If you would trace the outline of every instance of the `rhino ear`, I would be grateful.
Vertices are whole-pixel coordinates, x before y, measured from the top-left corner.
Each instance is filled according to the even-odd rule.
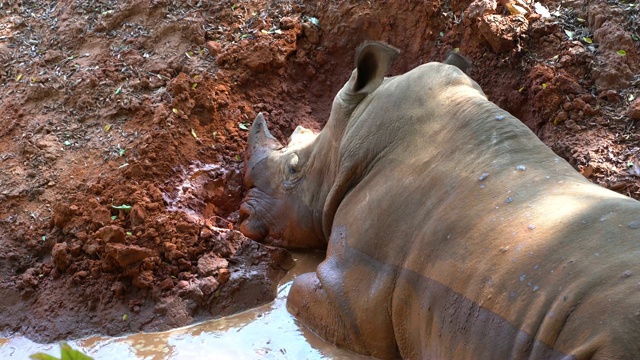
[[[362,45],[356,52],[356,66],[355,79],[352,78],[351,91],[356,94],[368,94],[372,92],[381,84],[388,69],[395,57],[399,54],[399,50],[389,45],[378,42],[370,42]]]
[[[447,59],[443,62],[446,64],[452,65],[457,67],[465,73],[468,73],[468,71],[471,65],[471,62],[466,58],[458,53],[454,51],[453,51],[448,54]]]

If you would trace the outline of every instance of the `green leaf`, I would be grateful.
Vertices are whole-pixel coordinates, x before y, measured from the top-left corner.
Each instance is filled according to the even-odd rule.
[[[122,86],[120,86],[115,92],[116,95],[118,95],[121,91],[122,90]]]
[[[592,44],[593,41],[592,40],[590,37],[583,37],[582,40],[587,43],[590,44]]]
[[[564,30],[565,34],[567,35],[570,40],[573,40],[574,32],[568,30]]]
[[[126,232],[127,237],[128,236],[132,236],[132,232]]]
[[[191,133],[194,138],[197,139],[198,139],[198,137],[194,129],[191,129]]]
[[[239,125],[238,125],[240,129],[247,131],[249,130],[248,125],[247,123],[239,123]]]
[[[86,355],[77,350],[72,349],[67,343],[63,342],[62,342],[60,346],[61,346],[61,360],[93,360],[93,358]]]
[[[582,23],[586,22],[586,20],[581,18],[576,18],[578,22]]]
[[[193,83],[191,87],[193,89],[195,89],[198,85],[198,83]]]
[[[59,360],[59,359],[53,356],[43,353],[39,352],[41,353],[37,353],[30,356],[30,359],[37,360]]]
[[[632,39],[635,41],[636,41],[640,40],[640,38],[635,33],[631,35]]]
[[[235,155],[235,160],[237,161],[241,161],[241,159],[240,155]]]
[[[619,50],[618,49],[616,53],[621,56],[626,56],[626,51],[622,49]]]
[[[122,318],[124,322],[125,321],[128,319],[128,314],[124,314]]]
[[[172,109],[173,113],[178,114],[179,112],[179,110],[175,108]]]
[[[320,26],[320,23],[318,19],[314,17],[308,17],[307,20],[313,24],[317,26]]]
[[[117,216],[116,215],[112,215],[111,218],[112,220],[116,220],[117,218]]]
[[[240,36],[240,40],[248,38],[250,35],[251,34],[243,34]]]
[[[73,144],[69,141],[69,140],[65,140],[63,144],[66,146],[69,146]]]
[[[42,240],[43,242],[46,241],[46,236],[42,236]]]
[[[131,210],[132,206],[131,205],[123,204],[119,206],[112,205],[112,208],[122,210]]]
[[[110,124],[108,124],[104,126],[104,132],[107,132],[111,129],[112,125]]]
[[[127,149],[121,148],[118,150],[119,156],[123,156],[126,150]]]

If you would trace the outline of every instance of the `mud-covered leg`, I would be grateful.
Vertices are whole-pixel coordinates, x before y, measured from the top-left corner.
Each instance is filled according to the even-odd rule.
[[[328,295],[315,272],[301,275],[296,278],[290,290],[287,301],[287,308],[298,319],[315,333],[326,340],[331,342],[340,347],[346,348],[362,354],[368,355],[361,342],[350,328],[344,321],[339,309]]]

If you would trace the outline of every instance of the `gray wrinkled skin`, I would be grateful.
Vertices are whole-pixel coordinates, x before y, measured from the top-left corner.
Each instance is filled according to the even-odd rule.
[[[640,226],[640,203],[590,183],[536,138],[521,122],[489,101],[478,85],[464,73],[469,63],[455,54],[444,63],[427,63],[397,77],[383,77],[398,50],[382,43],[369,43],[357,50],[355,71],[335,97],[329,122],[318,135],[298,128],[285,148],[269,134],[263,116],[258,115],[251,130],[247,154],[245,184],[249,191],[241,207],[241,232],[254,239],[289,248],[327,248],[327,257],[314,272],[297,277],[291,288],[286,306],[300,321],[326,340],[364,355],[390,359],[640,359]]]

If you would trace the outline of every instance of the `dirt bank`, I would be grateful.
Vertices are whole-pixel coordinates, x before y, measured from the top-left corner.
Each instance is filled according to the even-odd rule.
[[[522,8],[522,4],[475,1],[386,2],[376,5],[361,2],[271,1],[206,2],[188,1],[97,1],[34,2],[0,5],[0,298],[0,330],[9,334],[19,332],[43,342],[95,333],[109,334],[164,329],[234,312],[274,298],[276,282],[292,264],[288,253],[251,242],[234,230],[243,193],[242,164],[247,128],[258,111],[264,112],[274,135],[284,141],[298,124],[319,130],[328,117],[332,98],[350,74],[354,48],[367,39],[386,41],[404,51],[391,71],[397,75],[425,62],[442,59],[455,48],[474,62],[470,75],[479,82],[491,100],[520,118],[557,152],[594,182],[640,199],[637,122],[640,118],[639,36],[639,6],[616,1],[541,2],[551,15]],[[512,4],[524,9],[520,15],[508,11]]]

